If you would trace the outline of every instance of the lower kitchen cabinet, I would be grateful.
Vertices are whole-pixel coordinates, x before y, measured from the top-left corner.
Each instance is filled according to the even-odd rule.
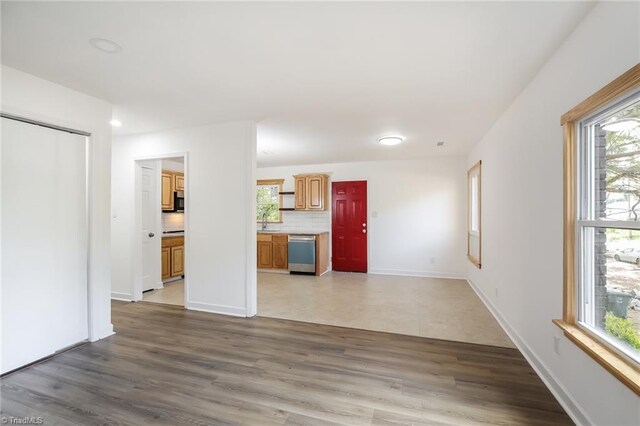
[[[263,233],[258,232],[257,237],[257,269],[289,270],[289,261],[288,242],[289,234]],[[315,275],[319,276],[325,274],[329,269],[329,259],[328,232],[322,232],[308,235],[316,235],[315,246],[316,257],[315,262]]]
[[[166,237],[162,239],[161,259],[162,271],[162,280],[184,275],[184,237],[180,236],[178,237]]]
[[[257,264],[258,268],[272,268],[272,241],[257,241]]]
[[[171,247],[171,275],[172,277],[184,274],[184,246],[177,247]]]
[[[288,269],[288,235],[273,235],[272,246],[273,268],[276,269]]]
[[[288,269],[288,236],[281,234],[257,234],[257,267],[260,269]]]
[[[162,248],[161,251],[162,278],[163,280],[171,277],[171,249],[167,247],[168,248]]]

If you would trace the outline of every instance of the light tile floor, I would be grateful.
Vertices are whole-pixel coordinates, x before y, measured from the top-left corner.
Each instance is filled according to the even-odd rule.
[[[164,288],[150,291],[143,293],[143,301],[150,302],[184,306],[184,280],[179,280],[164,284]]]
[[[386,332],[505,347],[515,347],[511,341],[466,281],[462,280],[378,275],[335,272],[330,272],[320,277],[269,273],[258,273],[258,315],[268,317]]]

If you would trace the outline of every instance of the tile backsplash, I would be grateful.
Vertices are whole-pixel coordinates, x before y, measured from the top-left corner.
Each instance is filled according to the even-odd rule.
[[[184,213],[162,213],[162,226],[163,232],[175,231],[179,231],[184,230]]]
[[[268,230],[275,230],[287,232],[329,232],[331,229],[331,211],[319,211],[315,212],[303,211],[285,211],[283,214],[283,223],[269,223],[267,227]],[[257,230],[261,230],[261,224],[258,222]]]

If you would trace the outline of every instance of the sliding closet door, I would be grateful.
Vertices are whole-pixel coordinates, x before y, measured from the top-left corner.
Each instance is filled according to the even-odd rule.
[[[2,271],[1,280],[2,362],[1,369],[3,373],[50,355],[59,350],[88,338],[87,277],[86,161],[86,137],[2,118],[1,147],[1,241]]]

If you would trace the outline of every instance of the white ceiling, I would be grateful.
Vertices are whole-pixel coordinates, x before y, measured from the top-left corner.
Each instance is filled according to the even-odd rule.
[[[258,158],[260,166],[409,158],[467,153],[523,88],[594,4],[583,2],[450,2],[262,3],[113,2],[2,2],[2,63],[114,103],[114,116],[124,122],[117,135],[236,120],[258,121]],[[88,39],[95,37],[111,39],[123,47],[119,54],[102,53],[90,46]],[[406,143],[395,147],[380,146],[375,139],[388,133],[406,136]],[[444,148],[436,148],[436,141],[446,141]]]

